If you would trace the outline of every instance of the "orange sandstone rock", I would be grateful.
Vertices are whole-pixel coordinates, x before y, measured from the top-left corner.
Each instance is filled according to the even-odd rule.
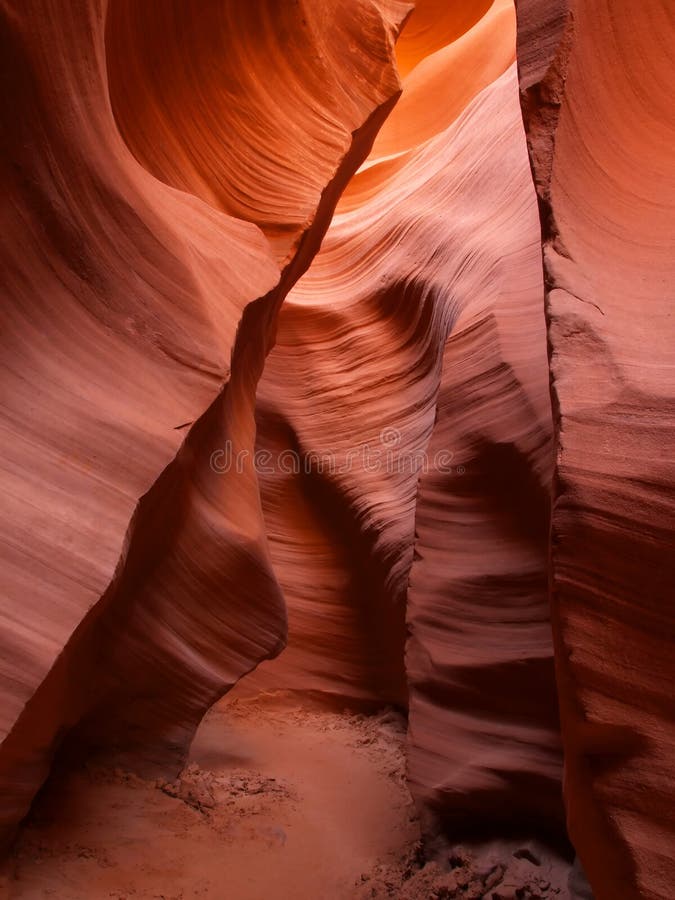
[[[400,88],[393,62],[393,38],[410,6],[391,0],[361,3],[348,11],[335,2],[283,8],[275,2],[232,4],[88,2],[71,6],[49,0],[4,3],[0,12],[4,97],[2,366],[3,402],[2,677],[1,822],[4,834],[23,816],[62,738],[80,721],[77,742],[92,741],[120,759],[177,767],[199,717],[241,674],[283,646],[286,610],[268,555],[252,462],[236,477],[223,477],[209,466],[212,448],[230,440],[235,449],[253,449],[255,386],[274,335],[276,313],[284,295],[313,257],[345,182],[364,157]],[[326,59],[327,36],[350,52]],[[221,193],[204,186],[204,171],[225,186]],[[303,38],[293,47],[285,41],[289,30]],[[148,14],[161,28],[146,29]]]
[[[662,2],[569,2],[568,7],[518,0],[521,83],[531,157],[541,205],[547,287],[548,334],[556,430],[556,452],[551,543],[552,608],[565,761],[565,792],[569,831],[598,900],[669,897],[675,880],[674,780],[675,728],[673,701],[673,525],[675,374],[672,286],[675,273],[671,239],[675,214],[675,180],[672,162],[675,122],[671,93],[674,26],[672,9]]]
[[[552,459],[539,225],[512,65],[515,32],[512,7],[501,60],[500,78],[485,89],[482,68],[468,78],[471,46],[488,57],[495,40],[490,17],[508,14],[505,4],[494,4],[485,21],[470,22],[468,34],[451,33],[449,46],[428,48],[440,79],[461,86],[454,114],[435,116],[436,131],[403,150],[392,165],[377,154],[411,92],[433,113],[434,91],[420,91],[415,66],[405,75],[403,98],[383,127],[367,161],[348,185],[317,257],[281,308],[277,340],[258,388],[258,447],[278,463],[261,474],[262,499],[271,554],[289,609],[289,644],[280,658],[262,664],[240,690],[309,689],[352,699],[410,704],[409,779],[417,799],[440,816],[480,828],[495,823],[500,808],[508,823],[539,820],[555,830],[561,823],[561,765],[547,591],[548,504]],[[429,11],[420,3],[397,44],[397,56],[410,60],[419,42],[416,17]]]

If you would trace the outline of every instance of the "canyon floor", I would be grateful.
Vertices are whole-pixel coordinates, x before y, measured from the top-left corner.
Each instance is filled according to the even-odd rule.
[[[501,843],[479,859],[466,850],[445,854],[446,865],[420,862],[419,826],[404,779],[404,720],[390,709],[371,715],[330,709],[279,695],[220,703],[207,715],[194,740],[188,765],[176,782],[149,782],[128,773],[87,767],[48,785],[39,798],[2,873],[2,898],[77,900],[187,900],[192,897],[213,900],[301,900],[396,897],[414,900],[460,896],[465,898],[564,897],[564,869],[534,848],[508,847]]]
[[[272,896],[304,899],[353,896],[355,882],[381,858],[397,857],[419,837],[409,795],[403,783],[402,722],[393,712],[367,717],[271,700],[240,701],[217,707],[207,716],[194,741],[190,761],[179,781],[165,784],[144,781],[122,772],[80,771],[45,791],[15,850],[7,890],[10,898],[94,898],[183,900],[192,897],[261,900]]]

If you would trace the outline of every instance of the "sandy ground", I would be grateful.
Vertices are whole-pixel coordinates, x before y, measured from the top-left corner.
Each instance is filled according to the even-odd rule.
[[[223,704],[210,711],[193,742],[190,762],[179,781],[172,784],[150,783],[121,772],[82,770],[46,790],[22,835],[5,871],[5,895],[10,898],[57,898],[61,900],[125,900],[206,898],[233,900],[353,898],[362,875],[384,860],[401,858],[418,838],[418,829],[403,778],[403,721],[390,711],[369,717],[294,706],[286,702],[257,700]]]
[[[14,900],[188,900],[193,897],[208,900],[414,900],[566,900],[569,865],[536,842],[499,841],[474,847],[439,844],[423,858],[418,824],[404,778],[404,720],[391,710],[371,715],[335,711],[282,695],[224,701],[209,712],[196,735],[188,765],[176,782],[148,782],[126,772],[88,768],[74,772],[45,788],[0,875],[0,898]]]

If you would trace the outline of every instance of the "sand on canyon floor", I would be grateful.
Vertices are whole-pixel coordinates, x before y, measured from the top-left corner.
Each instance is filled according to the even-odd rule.
[[[194,897],[209,900],[355,900],[390,897],[411,900],[451,897],[476,898],[565,898],[564,870],[535,847],[499,844],[478,854],[456,847],[429,863],[421,860],[419,826],[404,777],[404,719],[390,709],[371,715],[329,709],[281,694],[219,703],[205,718],[193,743],[188,764],[176,782],[148,782],[128,773],[87,767],[46,786],[3,869],[2,900],[187,900]]]
[[[193,743],[189,764],[176,783],[147,782],[126,773],[87,769],[75,772],[45,791],[22,833],[5,872],[8,898],[57,898],[61,900],[127,900],[205,898],[212,900],[260,900],[276,897],[312,900],[354,896],[354,884],[378,859],[398,856],[417,840],[418,828],[403,777],[403,720],[391,711],[372,716],[346,714],[271,698],[219,704],[206,716]]]

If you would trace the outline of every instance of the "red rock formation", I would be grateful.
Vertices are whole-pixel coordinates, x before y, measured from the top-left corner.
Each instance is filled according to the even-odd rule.
[[[1,416],[3,430],[0,651],[0,835],[7,836],[27,809],[59,746],[99,753],[142,771],[177,769],[204,710],[263,659],[244,689],[288,688],[409,707],[408,776],[419,806],[458,837],[473,831],[557,828],[562,818],[558,716],[552,657],[555,644],[566,766],[569,831],[600,900],[667,897],[671,893],[674,726],[670,700],[672,461],[665,455],[675,410],[670,308],[665,297],[673,272],[667,237],[675,193],[669,157],[675,124],[666,96],[673,18],[661,0],[586,3],[519,0],[519,72],[537,206],[517,98],[512,0],[420,0],[394,52],[394,40],[412,5],[398,0],[251,1],[4,0],[0,5],[0,64],[3,78]],[[556,435],[552,442],[539,220],[543,229],[549,343]],[[550,633],[547,574],[552,584],[554,643]],[[548,537],[554,448],[552,540]]]
[[[543,213],[549,339],[557,450],[551,541],[552,606],[565,759],[568,828],[598,900],[671,897],[675,880],[674,784],[675,728],[672,689],[673,679],[672,552],[674,463],[672,455],[675,390],[671,288],[674,274],[671,237],[675,199],[672,159],[675,119],[671,95],[674,28],[672,7],[656,0],[637,5],[622,1],[570,2],[568,11],[528,0],[519,0],[521,84],[533,166]]]
[[[258,389],[258,448],[271,455],[261,475],[262,498],[273,563],[289,607],[289,646],[279,658],[262,664],[242,689],[309,688],[352,698],[406,703],[410,687],[409,779],[419,802],[444,816],[484,826],[500,807],[508,821],[536,816],[554,827],[561,820],[560,757],[546,578],[547,509],[552,462],[539,229],[513,69],[515,26],[513,6],[500,2],[466,20],[467,6],[448,4],[443,18],[433,4],[419,3],[396,47],[405,75],[402,99],[380,132],[368,160],[347,187],[317,258],[281,308],[278,337]],[[448,93],[441,115],[429,115],[437,133],[429,135],[418,122],[441,83]],[[411,635],[404,665],[406,597]],[[416,526],[419,535],[408,593]],[[422,27],[435,15],[433,36]],[[431,471],[421,475],[427,448]]]
[[[452,291],[459,308],[443,352],[443,368],[434,430],[428,450],[432,468],[421,476],[416,512],[416,543],[408,599],[409,640],[406,659],[410,690],[409,778],[415,794],[456,829],[490,824],[543,821],[554,827],[559,816],[560,774],[557,717],[546,589],[546,548],[550,459],[550,431],[536,206],[525,162],[525,150],[512,70],[477,97],[450,133],[453,190],[447,206],[456,223],[447,236],[448,244],[464,249]],[[436,465],[443,450],[453,453],[451,466]]]
[[[209,466],[210,449],[231,440],[235,451],[254,447],[254,392],[282,297],[313,256],[343,185],[367,152],[400,87],[391,62],[393,39],[408,6],[395,0],[361,3],[346,16],[337,2],[313,6],[321,28],[297,5],[284,12],[274,1],[247,5],[256,27],[231,4],[194,5],[92,1],[75,8],[50,0],[3,3],[0,19],[4,90],[3,217],[3,477],[2,746],[0,757],[4,832],[23,815],[60,739],[86,713],[90,714],[81,737],[115,740],[109,749],[156,761],[177,760],[204,710],[257,660],[280,650],[285,635],[285,610],[267,553],[253,466],[226,478]],[[202,189],[196,158],[229,186],[222,196]],[[274,96],[251,89],[261,65],[276,84]],[[327,36],[353,52],[330,60],[331,78],[326,77]],[[295,54],[279,42],[288,29],[306,36]],[[221,132],[240,128],[247,121],[246,140],[220,145]],[[240,189],[249,199],[246,210],[223,197]],[[194,22],[196,45],[182,40],[187,22]],[[146,13],[163,27],[143,32]],[[142,73],[131,92],[124,74]],[[212,61],[219,48],[229,61],[220,67]],[[160,164],[166,154],[174,160],[167,173]],[[295,71],[302,57],[304,80]]]
[[[112,104],[121,133],[138,160],[162,181],[192,193],[238,218],[258,224],[272,244],[278,259],[287,261],[314,215],[335,166],[351,149],[351,132],[372,113],[374,100],[382,104],[398,93],[398,80],[391,66],[392,37],[413,4],[400,0],[353,0],[347,12],[339,0],[310,3],[233,2],[201,4],[198,15],[191,3],[138,3],[133,0],[110,0],[107,23],[108,69]]]

